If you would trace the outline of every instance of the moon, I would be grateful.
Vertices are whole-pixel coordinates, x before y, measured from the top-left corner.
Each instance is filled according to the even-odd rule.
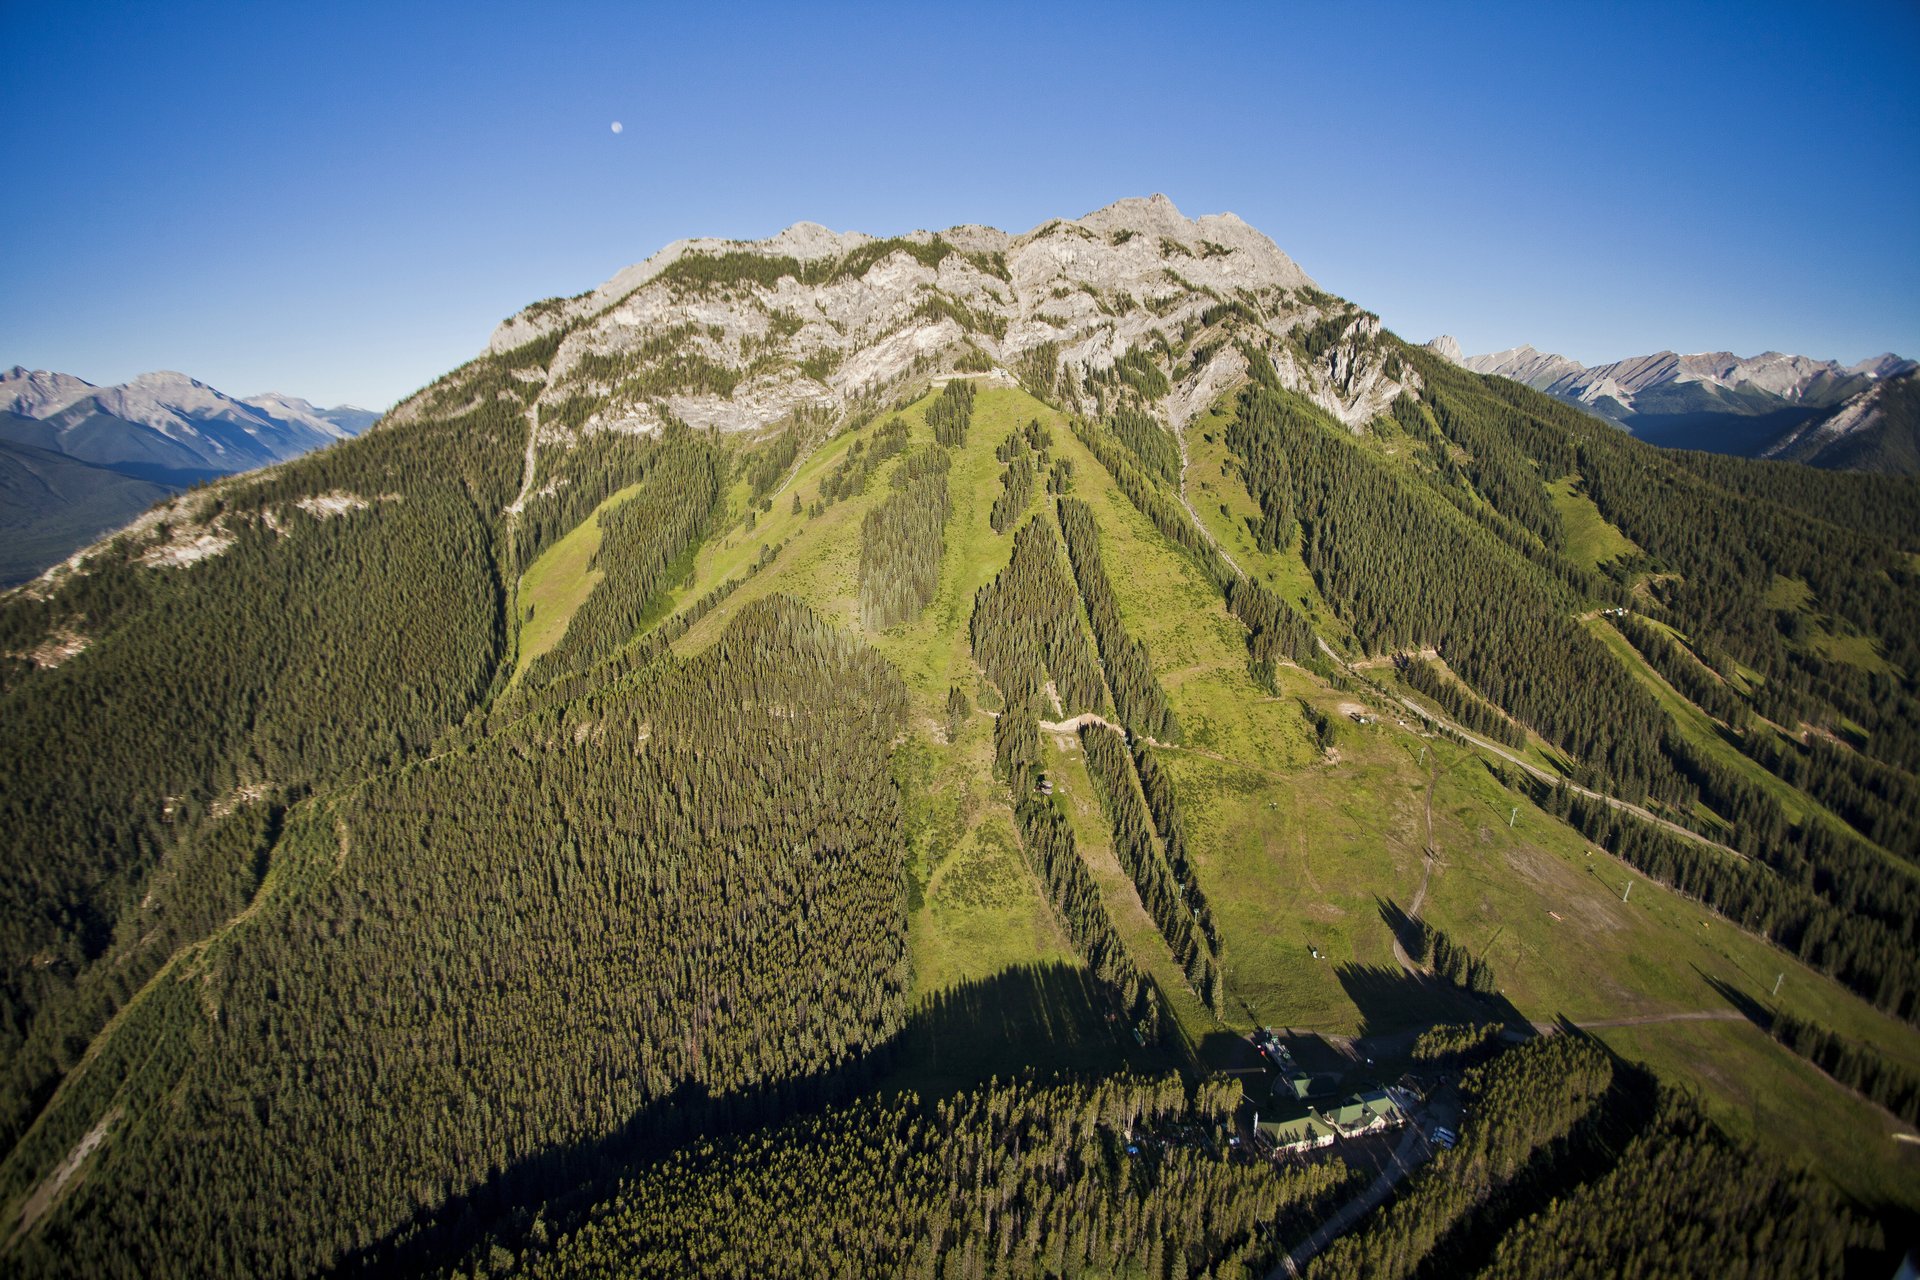
[[[623,125],[620,121],[616,120],[611,123],[611,131],[615,134],[619,134],[623,132]]]

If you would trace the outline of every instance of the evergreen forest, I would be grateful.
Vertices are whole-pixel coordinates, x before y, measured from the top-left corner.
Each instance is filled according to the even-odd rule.
[[[587,342],[603,313],[554,308],[557,329],[454,369],[361,436],[287,464],[197,487],[0,603],[0,1267],[18,1276],[655,1275],[1182,1278],[1891,1274],[1920,1216],[1920,483],[1654,448],[1551,397],[1458,368],[1320,290],[1195,290],[1205,303],[1099,358],[1015,330],[945,286],[1014,287],[1004,257],[918,236],[813,257],[689,250],[649,279],[676,308],[755,299],[750,361],[718,358],[724,326],[684,322],[622,347]],[[855,384],[837,348],[784,364],[777,344],[828,325],[769,301],[791,288],[858,290],[881,262],[937,275],[911,319],[941,335],[891,383]],[[1390,369],[1398,391],[1366,422],[1345,421],[1301,369]],[[808,386],[757,429],[720,430],[678,407]],[[1060,311],[1156,315],[1152,298],[1064,290]],[[1383,1130],[1300,1143],[1365,1111]]]

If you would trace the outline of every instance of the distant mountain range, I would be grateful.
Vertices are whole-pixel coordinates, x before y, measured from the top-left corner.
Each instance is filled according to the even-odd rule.
[[[1468,357],[1449,335],[1428,342],[1428,348],[1473,372],[1508,377],[1607,419],[1658,445],[1748,456],[1785,457],[1819,466],[1850,469],[1912,472],[1920,455],[1910,387],[1919,364],[1890,352],[1852,365],[1771,351],[1745,359],[1724,351],[1684,355],[1666,351],[1593,366],[1528,346]],[[1888,393],[1890,387],[1903,384],[1910,390]]]
[[[99,387],[71,375],[14,366],[0,378],[0,586],[14,585],[55,564],[105,531],[123,524],[165,496],[203,480],[284,461],[362,432],[381,415],[351,406],[324,408],[276,392],[239,400],[182,373],[146,373],[121,386]]]

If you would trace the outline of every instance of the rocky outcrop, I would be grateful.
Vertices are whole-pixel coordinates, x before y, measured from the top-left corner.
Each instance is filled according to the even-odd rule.
[[[800,223],[764,241],[679,241],[585,295],[534,304],[498,327],[487,350],[499,355],[555,340],[540,401],[540,438],[550,444],[593,430],[652,431],[670,416],[697,427],[750,432],[801,411],[839,417],[955,368],[999,368],[1073,407],[1095,412],[1130,384],[1175,428],[1247,376],[1250,358],[1270,362],[1278,378],[1354,428],[1383,412],[1415,376],[1385,349],[1377,319],[1325,293],[1273,242],[1231,213],[1188,219],[1164,196],[1120,201],[1077,220],[1054,220],[1019,236],[971,224],[887,240]]]
[[[1826,467],[1920,475],[1920,372],[1910,367],[1899,369],[1848,400],[1828,414],[1791,431],[1763,450],[1762,456]]]

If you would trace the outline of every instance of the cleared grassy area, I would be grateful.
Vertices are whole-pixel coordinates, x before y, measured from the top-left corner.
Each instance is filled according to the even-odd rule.
[[[1420,796],[1396,784],[1399,771],[1386,741],[1360,742],[1369,729],[1339,727],[1335,759],[1277,776],[1179,751],[1161,754],[1178,791],[1198,872],[1217,922],[1233,1023],[1244,1030],[1261,1024],[1340,1034],[1358,1034],[1371,1018],[1417,1020],[1418,1008],[1363,1012],[1341,981],[1342,969],[1392,970],[1391,935],[1379,916],[1380,899],[1392,899],[1405,908],[1418,888],[1424,835]]]
[[[1546,486],[1565,533],[1567,558],[1590,571],[1622,556],[1640,552],[1640,547],[1605,519],[1592,499],[1585,493],[1579,476],[1569,476]]]
[[[1697,1092],[1708,1113],[1729,1132],[1770,1149],[1787,1161],[1825,1174],[1845,1192],[1868,1205],[1889,1204],[1911,1211],[1920,1209],[1920,1145],[1894,1140],[1894,1132],[1911,1132],[1871,1104],[1841,1090],[1809,1064],[1789,1053],[1749,1022],[1730,1023],[1675,1023],[1599,1030],[1595,1034],[1615,1052],[1644,1064],[1661,1077],[1697,1080]]]
[[[1142,903],[1135,887],[1113,850],[1111,833],[1085,765],[1077,737],[1070,735],[1043,735],[1048,777],[1055,782],[1055,794],[1073,825],[1079,855],[1089,868],[1116,929],[1139,970],[1152,978],[1166,1002],[1165,1012],[1177,1023],[1184,1042],[1195,1050],[1218,1025],[1197,995],[1189,988],[1171,950]]]
[[[1652,881],[1595,847],[1503,785],[1494,772],[1464,749],[1438,743],[1443,767],[1435,796],[1435,838],[1442,855],[1429,889],[1425,915],[1492,963],[1502,992],[1531,1019],[1548,1019],[1564,1014],[1578,1021],[1732,1007],[1715,983],[1874,1044],[1889,1056],[1920,1069],[1920,1030],[1897,1021],[1783,952]],[[1777,1001],[1768,995],[1783,974]],[[1506,820],[1518,808],[1513,828]]]
[[[1850,633],[1835,633],[1826,625],[1831,619],[1823,618],[1818,611],[1818,602],[1809,585],[1800,579],[1774,575],[1763,599],[1765,606],[1776,610],[1801,613],[1810,625],[1801,646],[1831,661],[1845,663],[1872,673],[1890,673],[1895,669],[1886,660],[1871,637]]]
[[[1829,660],[1848,664],[1871,673],[1890,673],[1895,670],[1880,653],[1876,642],[1870,637],[1856,634],[1836,635],[1824,631],[1811,642],[1814,649]]]
[[[1259,508],[1241,480],[1225,441],[1232,412],[1224,405],[1218,405],[1187,426],[1185,436],[1188,453],[1187,496],[1202,523],[1239,566],[1307,615],[1318,632],[1336,643],[1351,644],[1351,630],[1335,614],[1320,592],[1300,555],[1297,534],[1291,545],[1274,552],[1263,552],[1257,547],[1247,521],[1259,519]]]
[[[1813,597],[1811,587],[1803,580],[1776,574],[1771,580],[1767,591],[1762,598],[1766,608],[1777,610],[1806,610],[1810,608]]]
[[[991,782],[991,719],[977,714],[954,746],[935,745],[917,735],[896,752],[895,769],[906,809],[911,916],[909,940],[916,998],[985,979],[1022,965],[1079,964],[1021,850],[1002,790]]]
[[[602,542],[601,516],[636,495],[643,485],[635,483],[609,496],[585,520],[545,550],[521,576],[518,593],[519,616],[516,637],[516,655],[513,682],[517,683],[524,671],[541,655],[551,650],[562,638],[573,615],[605,575],[590,565]]]
[[[1427,786],[1433,785],[1435,862],[1421,915],[1493,965],[1501,1000],[1526,1019],[1587,1021],[1735,1009],[1722,988],[1829,1026],[1920,1070],[1920,1031],[1887,1017],[1828,979],[1596,849],[1508,787],[1478,752],[1382,723],[1364,727],[1337,719],[1334,760],[1279,775],[1240,769],[1186,753],[1163,754],[1176,779],[1201,875],[1219,924],[1236,1025],[1272,1024],[1346,1035],[1422,1026],[1447,1015],[1415,984],[1399,980],[1381,900],[1407,910],[1420,886]],[[1869,1165],[1866,1183],[1844,1163],[1850,1142],[1884,1136],[1845,1095],[1739,1022],[1674,1025],[1727,1041],[1745,1033],[1766,1054],[1750,1072],[1737,1056],[1678,1052],[1649,1060],[1663,1078],[1704,1093],[1721,1110],[1751,1105],[1750,1092],[1762,1092],[1761,1114],[1798,1109],[1798,1126],[1762,1125],[1755,1136],[1792,1159],[1813,1159],[1851,1190],[1890,1175]],[[1323,706],[1339,699],[1301,672],[1285,676]],[[1840,1126],[1809,1149],[1800,1132],[1809,1123]],[[1439,758],[1437,784],[1419,760],[1422,745]],[[1777,1002],[1768,995],[1783,974]]]

